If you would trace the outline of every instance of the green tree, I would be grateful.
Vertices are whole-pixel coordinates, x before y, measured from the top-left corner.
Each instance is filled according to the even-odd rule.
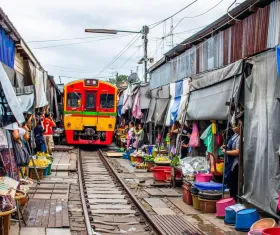
[[[115,78],[111,78],[110,77],[109,82],[117,86],[124,82],[127,82],[128,78],[128,76],[126,75],[118,75],[117,79]]]

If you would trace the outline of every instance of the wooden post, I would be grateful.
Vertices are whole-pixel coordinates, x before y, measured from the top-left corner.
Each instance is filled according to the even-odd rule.
[[[241,123],[240,128],[240,146],[239,163],[238,180],[238,202],[240,202],[240,200],[239,196],[243,194],[243,184],[244,180],[243,173],[243,152],[244,148],[243,137],[243,124],[240,120]]]
[[[149,143],[152,144],[153,144],[153,138],[152,127],[153,125],[151,121],[149,124]]]

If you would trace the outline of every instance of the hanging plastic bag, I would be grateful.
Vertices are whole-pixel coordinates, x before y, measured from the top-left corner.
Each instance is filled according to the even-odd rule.
[[[198,128],[197,123],[194,123],[193,126],[192,132],[189,143],[189,146],[195,148],[200,146],[200,140]]]
[[[223,135],[220,133],[218,133],[216,138],[217,142],[217,146],[219,147],[223,145],[224,140],[223,139]]]

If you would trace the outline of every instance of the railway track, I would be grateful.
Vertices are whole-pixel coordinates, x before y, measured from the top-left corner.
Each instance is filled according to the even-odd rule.
[[[136,234],[140,235],[159,234],[166,234],[154,221],[153,219],[146,211],[127,187],[121,178],[117,174],[107,159],[100,150],[94,151],[79,150],[78,167],[79,180],[81,197],[85,220],[85,222],[88,234],[94,234],[93,229],[96,233],[103,234]]]

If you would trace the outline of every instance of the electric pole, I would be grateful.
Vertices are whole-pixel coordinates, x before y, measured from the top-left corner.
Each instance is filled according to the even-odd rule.
[[[148,40],[147,36],[149,32],[149,27],[147,26],[143,26],[141,31],[133,31],[121,30],[103,29],[86,29],[85,32],[92,33],[96,33],[113,34],[117,34],[118,32],[133,33],[137,34],[141,33],[142,34],[142,38],[144,42],[144,58],[141,59],[141,63],[144,59],[144,81],[147,82],[147,78],[148,72],[147,67],[148,61],[147,48],[148,44]]]
[[[147,50],[148,40],[147,35],[149,32],[149,27],[147,26],[143,26],[143,31],[142,29],[144,44],[144,81],[147,82],[147,78],[148,72],[147,67],[148,59]]]
[[[116,87],[118,84],[117,85],[118,80],[118,71],[116,74]]]

